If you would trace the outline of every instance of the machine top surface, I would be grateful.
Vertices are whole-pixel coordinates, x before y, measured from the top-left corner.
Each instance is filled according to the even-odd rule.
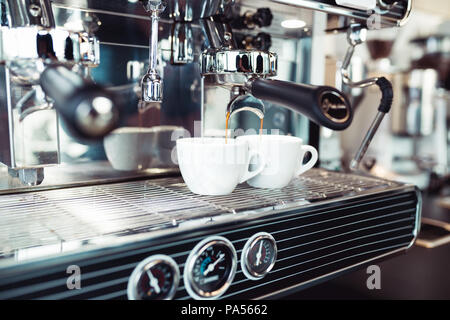
[[[362,195],[383,192],[405,187],[404,185],[380,179],[313,169],[293,181],[289,186],[279,190],[256,189],[246,185],[241,185],[229,196],[201,196],[193,194],[188,190],[181,177],[165,178],[135,181],[6,195],[0,195],[0,265],[8,265],[68,252],[78,252],[93,246],[108,246],[138,240],[144,237],[160,236],[181,229],[201,227],[208,223],[225,222],[232,219],[276,213],[330,201],[339,201]]]

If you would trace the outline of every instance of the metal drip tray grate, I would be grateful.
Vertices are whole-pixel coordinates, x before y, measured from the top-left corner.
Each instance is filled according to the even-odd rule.
[[[232,195],[224,196],[199,196],[191,193],[184,184],[181,177],[139,181],[18,194],[0,196],[0,257],[14,250],[44,245],[59,244],[64,242],[88,240],[107,235],[118,236],[177,226],[181,222],[226,214],[259,210],[263,211],[300,206],[310,202],[355,195],[367,190],[386,189],[397,184],[382,180],[321,170],[310,170],[308,173],[296,179],[286,188],[279,190],[256,189],[245,185],[239,186]]]

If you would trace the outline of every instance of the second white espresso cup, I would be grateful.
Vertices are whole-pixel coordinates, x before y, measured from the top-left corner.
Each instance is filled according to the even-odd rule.
[[[226,195],[232,193],[238,184],[244,182],[260,173],[265,168],[264,156],[258,152],[251,149],[246,141],[238,141],[234,139],[216,138],[186,138],[177,140],[177,150],[178,162],[183,179],[190,190],[194,193],[202,195]],[[255,157],[261,159],[255,170],[249,172],[250,160]]]
[[[248,142],[249,148],[263,155],[266,164],[264,170],[259,174],[246,182],[250,185],[259,188],[282,188],[286,186],[291,182],[293,178],[311,169],[316,163],[318,159],[318,152],[314,147],[307,145],[303,145],[302,139],[293,136],[271,135],[248,135],[239,137],[235,140]],[[302,163],[307,152],[311,152],[312,158],[305,164]],[[258,166],[260,165],[258,158],[252,164]]]

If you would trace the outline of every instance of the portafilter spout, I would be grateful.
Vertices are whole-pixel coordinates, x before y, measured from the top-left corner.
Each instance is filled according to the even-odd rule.
[[[249,111],[253,113],[261,119],[265,118],[264,117],[265,111],[264,103],[260,100],[250,94],[246,93],[241,87],[233,87],[231,95],[231,99],[227,107],[227,113],[230,117],[239,112],[244,111]]]

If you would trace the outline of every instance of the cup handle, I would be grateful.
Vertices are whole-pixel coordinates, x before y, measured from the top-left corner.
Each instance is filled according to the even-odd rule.
[[[311,159],[304,166],[302,163],[299,169],[296,173],[296,177],[297,176],[309,170],[315,165],[318,160],[318,152],[314,147],[307,145],[303,145],[302,148],[303,153],[301,157],[301,161],[303,162],[304,157],[307,152],[310,152],[312,155]]]
[[[245,173],[241,179],[239,183],[242,183],[254,177],[259,174],[264,170],[266,163],[266,162],[262,153],[258,151],[250,151],[247,163],[247,168]],[[253,171],[249,171],[250,162],[253,157],[256,157],[254,156],[259,156],[260,160],[260,164],[258,168],[257,169]]]

